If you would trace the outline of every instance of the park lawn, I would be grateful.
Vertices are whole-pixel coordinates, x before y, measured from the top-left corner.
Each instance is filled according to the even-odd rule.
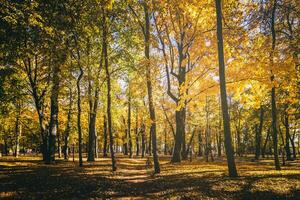
[[[0,198],[3,199],[146,199],[257,199],[300,199],[300,160],[290,162],[279,171],[274,170],[273,161],[269,159],[261,160],[258,162],[251,162],[251,158],[241,158],[237,159],[237,165],[239,173],[239,178],[229,178],[227,175],[227,167],[226,162],[222,159],[207,163],[202,160],[184,161],[179,164],[171,164],[169,156],[160,158],[161,166],[161,174],[157,175],[152,175],[152,169],[146,168],[146,159],[136,158],[131,159],[118,155],[117,162],[118,172],[111,173],[110,158],[98,158],[96,162],[90,163],[84,162],[84,167],[80,168],[77,162],[59,160],[53,165],[46,165],[36,156],[22,156],[17,159],[9,156],[0,158]]]

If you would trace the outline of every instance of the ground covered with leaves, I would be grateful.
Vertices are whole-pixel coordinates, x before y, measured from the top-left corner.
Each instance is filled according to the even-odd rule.
[[[99,158],[96,162],[90,163],[85,162],[84,167],[80,168],[76,162],[59,160],[53,165],[46,165],[37,157],[21,157],[17,159],[10,157],[4,157],[0,158],[0,198],[3,199],[146,199],[240,199],[300,199],[300,161],[294,161],[289,163],[279,171],[275,171],[272,160],[261,160],[258,162],[251,162],[251,158],[242,158],[237,160],[237,165],[240,177],[236,178],[229,178],[227,175],[227,168],[225,160],[217,160],[211,163],[207,163],[202,160],[185,161],[180,164],[171,164],[168,157],[161,158],[161,174],[157,175],[152,175],[152,169],[146,168],[146,159],[136,158],[131,159],[121,156],[118,157],[118,169],[116,173],[111,173],[110,158]]]

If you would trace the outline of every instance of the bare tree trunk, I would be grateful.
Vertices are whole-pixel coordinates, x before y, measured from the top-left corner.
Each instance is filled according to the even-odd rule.
[[[225,69],[224,57],[223,46],[222,22],[222,20],[221,0],[215,0],[216,4],[217,24],[217,30],[218,48],[219,70],[220,85],[221,99],[221,104],[223,117],[224,135],[225,147],[227,159],[228,168],[230,177],[237,177],[238,175],[236,168],[233,152],[233,151],[230,126],[230,120],[228,110],[227,97],[226,90]]]

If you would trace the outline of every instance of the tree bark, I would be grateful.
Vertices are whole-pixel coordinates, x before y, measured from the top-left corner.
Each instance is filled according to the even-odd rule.
[[[233,151],[231,135],[230,124],[230,120],[228,110],[227,97],[226,90],[225,69],[223,43],[222,22],[221,0],[215,0],[216,5],[217,23],[217,31],[218,49],[219,71],[220,84],[221,100],[222,113],[223,117],[224,137],[225,147],[227,159],[227,163],[230,177],[237,177],[238,175],[236,168]]]

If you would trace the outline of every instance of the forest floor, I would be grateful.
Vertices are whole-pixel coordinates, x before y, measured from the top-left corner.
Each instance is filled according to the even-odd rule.
[[[227,166],[225,160],[218,160],[208,163],[202,160],[185,161],[180,164],[171,164],[168,157],[160,158],[161,166],[161,174],[157,175],[153,175],[152,169],[146,169],[146,159],[136,158],[130,159],[123,156],[118,156],[117,161],[118,170],[114,173],[111,172],[110,159],[106,158],[98,158],[96,162],[90,163],[84,162],[84,167],[80,168],[77,162],[59,160],[53,165],[44,165],[40,157],[28,156],[22,156],[17,159],[9,156],[0,158],[0,199],[112,199],[228,199],[300,199],[300,160],[290,162],[279,171],[275,171],[272,160],[265,159],[258,162],[251,162],[251,158],[241,158],[237,159],[237,165],[240,177],[236,178],[229,178],[227,174]]]

